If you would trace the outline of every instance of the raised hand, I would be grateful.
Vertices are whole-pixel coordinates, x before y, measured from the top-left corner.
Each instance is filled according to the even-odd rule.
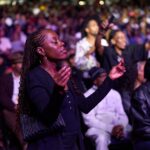
[[[54,74],[53,78],[58,87],[63,88],[61,89],[65,89],[67,86],[67,84],[71,74],[71,68],[69,66],[66,66],[62,67],[59,71]]]
[[[118,65],[114,66],[111,70],[109,74],[109,77],[113,80],[114,80],[122,76],[126,70],[125,69],[124,62],[123,58],[119,63]]]

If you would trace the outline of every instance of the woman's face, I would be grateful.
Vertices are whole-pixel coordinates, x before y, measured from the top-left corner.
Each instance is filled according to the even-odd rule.
[[[125,34],[122,32],[120,31],[116,33],[113,39],[114,43],[115,46],[120,49],[125,49],[127,43]]]
[[[57,34],[55,32],[49,31],[45,33],[46,37],[45,35],[45,40],[44,40],[42,48],[44,49],[46,57],[51,60],[59,60],[66,59],[67,57],[67,51],[64,47],[64,43],[59,39]]]
[[[90,20],[86,29],[87,34],[88,33],[96,36],[98,34],[99,30],[98,23],[94,20]]]

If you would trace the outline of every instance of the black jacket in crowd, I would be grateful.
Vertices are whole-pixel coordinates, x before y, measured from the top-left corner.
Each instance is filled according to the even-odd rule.
[[[145,83],[137,89],[135,91],[132,102],[132,119],[133,131],[133,135],[136,140],[150,140],[150,81],[149,81]]]
[[[114,83],[116,84],[114,88],[120,92],[119,90],[122,88],[125,89],[127,87],[128,89],[130,85],[130,89],[129,90],[133,88],[133,86],[137,73],[137,62],[139,61],[146,60],[148,52],[145,50],[145,46],[144,44],[142,45],[132,45],[126,46],[126,47],[123,51],[122,49],[122,54],[121,56],[117,54],[114,47],[112,46],[107,47],[104,51],[103,62],[102,66],[106,69],[107,72],[109,72],[113,66],[117,65],[119,62],[121,57],[122,59],[123,57],[125,63],[126,71],[123,77],[122,77]]]

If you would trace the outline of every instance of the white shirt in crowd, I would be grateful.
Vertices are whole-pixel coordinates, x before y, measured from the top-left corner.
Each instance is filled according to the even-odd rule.
[[[87,40],[88,39],[84,38],[82,39],[78,42],[77,43],[76,48],[75,59],[76,67],[81,70],[89,70],[93,67],[97,66],[97,61],[93,53],[93,56],[92,54],[88,57],[86,57],[87,52],[89,51],[92,46]]]
[[[87,114],[82,113],[85,124],[89,127],[86,133],[87,137],[88,136],[95,140],[96,146],[96,150],[108,150],[108,146],[110,142],[111,134],[113,127],[117,125],[121,125],[125,127],[123,128],[126,129],[128,124],[128,119],[123,108],[123,107],[120,94],[116,91],[112,89],[98,105],[94,108]],[[89,96],[96,91],[97,87],[95,86],[94,86],[86,92],[84,94],[85,98]]]
[[[18,103],[18,96],[19,92],[20,80],[20,76],[16,76],[13,74],[12,73],[13,77],[13,93],[12,100],[15,105],[19,104]]]

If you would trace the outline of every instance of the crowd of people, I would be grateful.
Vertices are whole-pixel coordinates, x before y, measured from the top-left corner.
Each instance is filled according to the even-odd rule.
[[[85,6],[63,5],[43,3],[39,4],[25,3],[24,7],[17,5],[11,7],[7,6],[1,6],[0,27],[0,150],[9,150],[13,149],[24,150],[81,150],[85,149],[90,150],[115,150],[119,149],[138,150],[148,150],[150,145],[150,134],[149,130],[150,126],[150,114],[149,110],[150,106],[150,90],[149,86],[150,74],[150,15],[149,6],[142,8],[135,6],[121,6],[115,5],[109,6]],[[109,22],[111,15],[115,16],[113,22]]]

